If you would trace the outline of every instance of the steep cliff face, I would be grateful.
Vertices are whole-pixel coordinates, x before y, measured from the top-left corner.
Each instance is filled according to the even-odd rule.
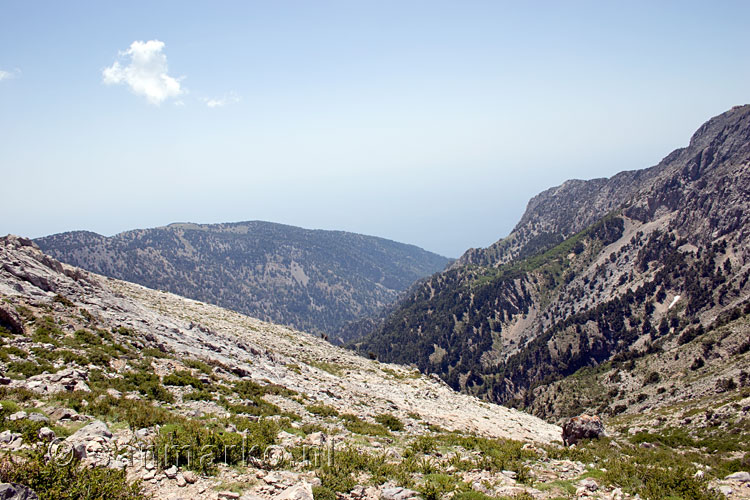
[[[63,233],[35,240],[42,249],[60,260],[95,272],[219,305],[260,318],[316,332],[333,332],[347,322],[370,315],[393,300],[414,281],[444,268],[450,260],[417,247],[374,237],[335,231],[318,231],[256,221],[217,225],[175,224],[159,228],[129,231],[109,238],[89,232]]]
[[[740,106],[712,119],[697,131],[687,147],[673,152],[655,166],[645,170],[622,172],[609,179],[570,181],[536,196],[511,235],[486,249],[470,250],[446,272],[435,275],[414,289],[375,331],[362,339],[355,348],[385,360],[416,364],[423,371],[437,373],[453,387],[497,401],[532,406],[536,389],[584,368],[610,361],[624,362],[651,352],[675,349],[705,333],[721,317],[747,314],[750,297],[750,214],[750,106]],[[542,413],[556,409],[535,407]]]
[[[750,148],[750,105],[737,107],[708,121],[696,131],[687,147],[672,152],[657,165],[647,169],[622,172],[608,179],[570,180],[561,185],[544,191],[531,199],[523,216],[509,236],[484,249],[469,249],[453,266],[473,265],[496,266],[546,250],[590,225],[613,210],[624,209],[625,214],[640,221],[647,221],[662,213],[679,211],[682,221],[679,228],[684,231],[705,230],[712,224],[717,226],[710,229],[726,233],[745,225],[747,216],[741,213],[747,192],[747,180],[743,178]]]

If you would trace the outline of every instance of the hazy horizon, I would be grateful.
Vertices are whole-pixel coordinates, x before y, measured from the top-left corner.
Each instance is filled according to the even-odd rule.
[[[315,229],[344,230],[413,244],[448,257],[458,257],[469,247],[483,247],[510,233],[533,195],[571,178],[589,179],[654,165],[676,148],[686,146],[692,133],[709,118],[750,100],[750,68],[745,24],[750,8],[745,2],[602,5],[596,2],[516,4],[496,2],[260,3],[229,2],[207,5],[174,2],[113,4],[38,2],[0,3],[0,151],[5,202],[0,232],[33,237],[84,229],[108,236],[128,230],[181,222],[212,223],[261,220]]]

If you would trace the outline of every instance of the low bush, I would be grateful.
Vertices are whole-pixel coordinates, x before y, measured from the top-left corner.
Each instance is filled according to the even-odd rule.
[[[95,468],[81,467],[77,461],[64,465],[43,459],[44,450],[34,450],[29,457],[20,460],[4,457],[0,463],[0,482],[13,482],[27,486],[37,493],[39,497],[45,500],[144,500],[148,498],[142,493],[139,480],[131,484],[127,482],[125,471],[99,467]]]
[[[338,410],[331,406],[323,404],[314,404],[306,406],[306,410],[311,413],[317,415],[325,417],[335,417],[339,415]]]
[[[273,445],[278,431],[278,424],[265,420],[254,422],[246,419],[235,426],[245,434],[237,432],[224,432],[217,425],[209,426],[204,422],[189,420],[179,424],[166,425],[161,428],[155,440],[155,456],[160,466],[166,467],[173,465],[186,468],[204,474],[215,473],[217,464],[239,465],[248,463],[252,460],[261,458],[269,446]]]
[[[187,371],[176,371],[163,378],[163,385],[180,386],[190,386],[198,390],[202,390],[204,387],[202,382]]]
[[[383,414],[375,417],[375,421],[381,424],[387,428],[391,431],[401,431],[405,428],[403,422],[392,414]]]
[[[374,436],[386,436],[390,435],[389,431],[383,425],[370,423],[363,420],[357,416],[352,414],[344,414],[340,416],[346,428],[351,432],[359,434]]]

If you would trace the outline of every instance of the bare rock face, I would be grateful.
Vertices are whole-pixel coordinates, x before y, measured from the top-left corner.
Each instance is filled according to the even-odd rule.
[[[73,391],[77,391],[90,392],[90,389],[86,383],[88,374],[86,370],[75,368],[68,368],[53,374],[42,374],[30,377],[29,379],[19,384],[30,390],[42,394],[53,394],[58,392]]]
[[[29,488],[23,485],[15,483],[4,483],[0,485],[0,500],[39,500],[37,494]]]
[[[601,437],[605,434],[604,426],[601,420],[598,416],[580,415],[580,416],[571,418],[562,425],[562,437],[565,445],[573,445],[583,439],[593,439]]]
[[[12,333],[18,335],[22,335],[24,332],[23,322],[20,316],[13,310],[10,307],[0,304],[0,324],[6,328]]]

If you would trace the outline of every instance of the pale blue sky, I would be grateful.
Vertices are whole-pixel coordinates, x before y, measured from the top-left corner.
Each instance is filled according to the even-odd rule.
[[[653,165],[673,149],[686,144],[692,132],[707,118],[750,100],[750,39],[747,35],[749,2],[623,2],[608,6],[601,2],[348,1],[336,2],[37,2],[0,0],[0,173],[3,199],[0,232],[36,236],[81,228],[109,235],[132,228],[157,226],[177,221],[216,222],[262,219],[313,228],[340,229],[387,237],[455,257],[471,246],[486,246],[508,233],[521,215],[529,197],[568,178],[590,178]],[[167,59],[166,81],[174,86],[137,93],[129,87],[128,50],[135,41],[163,41],[153,55]],[[110,67],[110,84],[102,75]]]

